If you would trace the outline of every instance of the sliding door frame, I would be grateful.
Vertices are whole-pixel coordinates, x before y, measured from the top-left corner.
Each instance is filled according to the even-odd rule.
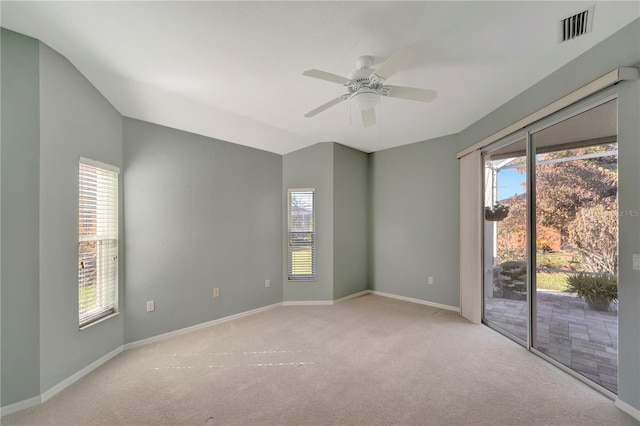
[[[482,301],[482,323],[507,337],[526,348],[529,349],[531,345],[530,339],[531,331],[531,313],[529,307],[529,303],[530,291],[527,295],[527,339],[524,340],[510,332],[505,330],[485,319],[485,285],[484,281],[485,275],[485,260],[488,255],[485,251],[485,227],[483,218],[482,235],[482,246],[481,261],[483,266]],[[524,139],[528,150],[529,133],[525,128],[507,136],[481,149],[482,167],[483,174],[485,173],[484,168],[485,156],[492,152],[518,142]],[[486,191],[486,180],[483,175],[482,183],[483,199],[485,201]],[[527,255],[527,283],[529,282],[530,266],[528,252]],[[529,167],[527,163],[527,190],[528,192]],[[527,225],[527,250],[529,246],[528,223]],[[527,210],[529,201],[527,198]]]
[[[619,89],[614,85],[549,115],[529,125],[524,128],[502,138],[481,149],[483,165],[482,169],[484,174],[484,161],[485,155],[522,139],[526,139],[526,195],[527,221],[526,225],[527,233],[527,337],[526,341],[492,324],[485,319],[485,302],[484,263],[485,257],[484,242],[485,234],[483,225],[482,234],[482,262],[483,266],[482,301],[482,323],[525,347],[529,351],[544,359],[574,377],[615,401],[617,395],[533,347],[533,337],[536,330],[536,319],[534,315],[536,311],[536,276],[535,272],[536,252],[535,236],[536,232],[535,202],[536,198],[535,189],[535,175],[536,157],[531,136],[535,133],[550,127],[613,100],[619,100]],[[482,181],[483,200],[486,191],[484,175]],[[618,242],[620,236],[618,230]]]

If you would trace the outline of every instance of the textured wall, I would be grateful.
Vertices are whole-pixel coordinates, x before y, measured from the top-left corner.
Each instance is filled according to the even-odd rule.
[[[377,152],[370,154],[370,191],[371,219],[369,240],[370,250],[370,287],[375,290],[418,299],[454,307],[459,307],[459,171],[456,153],[459,148],[457,136],[449,136]],[[427,282],[429,276],[433,277],[434,282],[431,286]]]
[[[282,207],[281,202],[282,156],[131,119],[124,119],[125,179],[126,286],[125,293],[126,317],[125,323],[126,341],[131,342],[272,304],[282,301]],[[147,314],[144,303],[155,299],[155,311]],[[213,288],[220,288],[220,298],[212,298]],[[271,279],[271,288],[265,288],[265,279]]]
[[[122,168],[122,117],[115,109],[67,59],[41,43],[40,50],[40,282],[40,306],[40,356],[41,392],[45,392],[102,356],[120,347],[123,342],[123,319],[121,315],[110,319],[82,331],[78,330],[78,288],[77,267],[78,245],[78,161],[81,156],[104,162]],[[123,246],[122,211],[122,176],[120,179],[120,254]],[[120,274],[120,294],[123,288],[122,274]]]
[[[1,34],[1,149],[1,233],[1,337],[1,400],[0,405],[4,406],[34,397],[39,395],[39,246],[39,135],[38,44],[36,40],[2,29]]]
[[[333,212],[334,256],[333,264],[334,268],[333,299],[337,299],[368,289],[368,283],[368,189],[368,154],[339,144],[334,144],[334,156],[333,160],[334,178],[334,208]]]
[[[334,260],[333,243],[333,157],[334,143],[321,143],[287,154],[283,156],[282,204],[284,216],[286,216],[287,188],[315,188],[316,252],[316,281],[287,281],[286,261],[283,266],[283,301],[328,301],[333,300],[333,264]],[[285,217],[283,217],[283,251],[286,257],[287,226]]]

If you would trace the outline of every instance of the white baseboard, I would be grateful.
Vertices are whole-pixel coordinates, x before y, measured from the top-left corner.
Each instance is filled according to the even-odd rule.
[[[141,346],[165,339],[169,337],[185,333],[216,324],[251,315],[277,307],[282,306],[282,302],[271,305],[244,312],[207,322],[138,341],[134,342],[128,343],[115,349],[51,388],[39,396],[11,404],[0,408],[0,416],[8,415],[37,405],[45,402],[66,388],[119,354],[126,350]]]
[[[281,303],[277,303],[271,305],[243,312],[218,319],[195,325],[162,334],[148,338],[125,344],[124,347],[124,351],[166,339],[170,337],[187,333],[196,330],[243,317],[251,315],[284,305]]]
[[[396,295],[375,290],[371,290],[370,293],[376,295],[396,299],[414,303],[425,305],[437,308],[456,312],[460,312],[460,308],[428,301],[423,300],[419,299]]]
[[[41,394],[41,402],[44,403],[52,397],[102,365],[123,351],[123,346],[121,346],[101,357],[87,366],[75,373]]]
[[[640,410],[639,410],[635,408],[623,401],[618,398],[615,401],[615,406],[632,417],[639,421],[640,421]]]
[[[41,404],[41,396],[37,396],[25,400],[19,401],[15,403],[4,406],[0,408],[0,417],[3,416],[9,415],[22,410]]]
[[[0,416],[5,416],[40,404],[45,402],[86,375],[93,371],[105,363],[119,354],[123,351],[123,347],[120,346],[101,357],[87,366],[65,379],[40,395],[35,397],[2,407],[0,410]]]
[[[218,319],[188,327],[126,344],[115,349],[38,396],[11,404],[0,408],[0,416],[4,416],[35,406],[48,400],[52,397],[119,354],[124,350],[128,350],[196,330],[261,312],[281,306],[323,306],[332,305],[368,294],[372,294],[430,306],[442,309],[460,312],[459,308],[407,297],[371,290],[365,290],[336,300],[321,301],[285,301]],[[618,399],[615,404],[623,411],[640,420],[639,411]]]
[[[283,301],[282,304],[284,306],[327,306],[332,305],[365,295],[370,293],[370,290],[366,290],[359,292],[334,300],[305,301]]]
[[[282,302],[282,306],[322,306],[333,305],[335,301],[331,300],[326,301],[324,300],[320,300],[316,301],[284,301]]]
[[[339,303],[356,298],[365,295],[369,294],[372,292],[369,290],[363,290],[365,291],[358,292],[341,298],[334,300],[334,304]]]

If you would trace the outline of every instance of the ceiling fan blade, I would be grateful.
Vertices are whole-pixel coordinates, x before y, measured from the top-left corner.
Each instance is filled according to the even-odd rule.
[[[430,102],[435,99],[437,95],[436,91],[427,89],[417,88],[398,86],[388,85],[390,86],[384,86],[390,89],[387,96],[390,97],[405,99],[423,102]]]
[[[395,53],[374,71],[374,74],[382,79],[387,79],[400,70],[405,68],[414,62],[418,57],[415,51],[407,47],[403,47]]]
[[[349,95],[341,95],[341,96],[330,101],[311,111],[305,114],[304,116],[308,118],[312,117],[325,110],[347,99],[348,99]]]
[[[323,71],[315,69],[311,69],[303,72],[303,75],[340,84],[345,84],[350,82],[351,80],[341,76]]]
[[[366,110],[361,110],[361,114],[364,128],[365,127],[370,127],[375,125],[376,124],[376,120],[375,109],[371,108]]]

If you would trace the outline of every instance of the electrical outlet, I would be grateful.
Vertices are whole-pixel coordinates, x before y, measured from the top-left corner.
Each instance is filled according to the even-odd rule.
[[[636,270],[640,270],[640,254],[633,254],[633,269]]]
[[[146,310],[147,312],[151,312],[155,310],[155,302],[152,300],[146,302]]]
[[[434,280],[432,276],[429,276],[428,279],[428,283],[429,285],[433,285],[434,284]]]
[[[270,286],[270,279],[266,279],[265,282],[265,287],[269,288]]]
[[[214,288],[213,291],[213,296],[214,298],[218,298],[220,296],[220,292],[219,288]]]

